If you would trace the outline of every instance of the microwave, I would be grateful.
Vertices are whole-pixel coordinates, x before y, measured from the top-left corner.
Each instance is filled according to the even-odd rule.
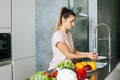
[[[0,33],[0,62],[2,60],[11,59],[11,33]]]

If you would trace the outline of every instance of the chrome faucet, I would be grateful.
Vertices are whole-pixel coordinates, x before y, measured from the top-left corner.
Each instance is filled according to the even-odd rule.
[[[95,27],[94,34],[94,42],[93,47],[94,45],[94,51],[97,52],[98,52],[97,48],[98,44],[97,45],[98,41],[99,40],[108,40],[109,42],[108,41],[109,50],[108,55],[108,59],[111,60],[111,41],[110,30],[107,24],[103,23],[101,23],[96,26],[98,27]],[[106,38],[98,38],[97,34],[97,30],[99,27],[103,27],[107,28],[108,33],[108,37]]]

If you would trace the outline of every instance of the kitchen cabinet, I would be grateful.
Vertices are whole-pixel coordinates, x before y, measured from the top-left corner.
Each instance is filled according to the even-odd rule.
[[[35,0],[12,0],[12,54],[13,60],[24,58],[32,56],[35,56]]]
[[[35,46],[35,0],[12,0],[12,57],[13,73],[13,80],[26,80],[31,75],[36,72],[36,63],[35,59],[36,61]]]
[[[11,0],[0,0],[0,29],[9,28],[11,27]]]
[[[35,64],[36,60],[35,62],[36,58],[34,57],[30,58],[27,58],[20,60],[13,61],[13,80],[27,80],[30,76],[34,74],[36,70],[35,68],[36,62]],[[9,79],[8,78],[8,80],[9,80]]]
[[[111,43],[111,47],[110,52],[111,50],[111,56],[117,58],[119,53],[117,49],[118,45],[117,47],[119,41],[118,40],[119,36],[118,38],[118,32],[120,31],[117,31],[119,26],[118,25],[118,19],[116,18],[118,18],[117,14],[118,14],[117,10],[118,12],[117,6],[118,2],[117,4],[117,0],[98,0],[98,7],[97,5],[98,9],[97,8],[98,16],[98,24],[100,23],[104,23],[108,25],[110,32]],[[98,44],[97,48],[98,46],[98,51],[99,55],[108,56],[109,48],[108,50],[109,44],[107,40],[100,40],[99,39]],[[103,37],[107,38],[108,36],[108,34],[107,29],[106,29],[103,27],[100,28],[99,26],[98,37]]]
[[[12,71],[11,64],[7,64],[9,65],[0,66],[0,79],[5,80],[12,80]]]

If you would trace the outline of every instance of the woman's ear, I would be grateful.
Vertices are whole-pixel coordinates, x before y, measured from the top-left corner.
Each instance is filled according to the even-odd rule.
[[[65,23],[66,20],[63,16],[62,19],[62,23]]]

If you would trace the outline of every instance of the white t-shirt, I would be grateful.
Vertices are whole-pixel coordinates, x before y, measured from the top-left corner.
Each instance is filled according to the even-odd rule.
[[[62,30],[61,30],[54,32],[54,33],[52,37],[52,45],[53,57],[51,61],[49,66],[49,70],[55,68],[55,65],[65,60],[67,60],[67,58],[56,46],[57,43],[60,42],[66,43],[66,44],[72,54],[73,53],[74,49],[72,37],[71,33],[69,31],[66,35]]]

